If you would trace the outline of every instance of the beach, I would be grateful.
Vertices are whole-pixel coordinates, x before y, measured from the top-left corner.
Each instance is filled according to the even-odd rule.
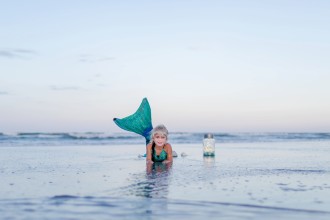
[[[0,146],[0,212],[3,219],[152,219],[166,219],[170,218],[193,219],[209,218],[240,219],[328,219],[330,215],[330,141],[307,141],[293,142],[236,143],[217,143],[215,157],[203,157],[201,144],[172,144],[178,155],[171,166],[156,164],[152,167],[147,167],[143,156],[145,147],[139,144],[129,144],[113,146],[101,145],[45,146]],[[182,152],[188,155],[182,157]]]
[[[330,101],[330,73],[329,51],[330,42],[329,19],[330,1],[243,1],[218,1],[214,0],[192,1],[0,1],[1,36],[0,52],[0,220],[182,220],[330,220]],[[177,155],[170,164],[156,163],[148,166],[145,156],[147,144],[155,154],[153,160],[171,160],[171,149],[165,142],[169,142]]]

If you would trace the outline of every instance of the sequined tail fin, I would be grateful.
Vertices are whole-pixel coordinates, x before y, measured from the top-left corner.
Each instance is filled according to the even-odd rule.
[[[114,123],[118,125],[121,128],[125,130],[133,132],[143,136],[146,140],[147,145],[150,141],[150,135],[152,128],[153,130],[151,115],[151,109],[148,101],[147,98],[144,98],[141,103],[139,107],[135,113],[122,119],[116,118],[113,119]]]

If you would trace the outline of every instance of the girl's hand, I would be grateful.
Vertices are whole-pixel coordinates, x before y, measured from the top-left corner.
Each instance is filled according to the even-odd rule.
[[[155,163],[151,160],[147,160],[146,163],[148,164],[152,164]]]
[[[164,164],[167,164],[173,162],[169,160],[165,160],[161,162]]]

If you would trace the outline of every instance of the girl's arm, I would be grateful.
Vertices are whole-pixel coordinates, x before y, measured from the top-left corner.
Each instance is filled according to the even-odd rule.
[[[173,160],[172,152],[172,148],[170,144],[166,144],[165,149],[165,150],[167,153],[167,159],[162,162],[164,163],[171,163]]]
[[[149,163],[153,163],[152,158],[152,144],[148,144],[146,147],[146,162]]]

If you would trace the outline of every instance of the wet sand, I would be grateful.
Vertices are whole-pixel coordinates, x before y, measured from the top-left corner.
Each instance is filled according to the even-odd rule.
[[[144,153],[144,146],[132,145],[104,146],[48,146],[0,147],[0,212],[5,219],[104,219],[115,218],[134,219],[138,218],[145,219],[168,219],[169,217],[185,219],[198,219],[206,217],[212,219],[223,217],[227,219],[276,219],[280,218],[299,219],[328,219],[330,215],[330,142],[317,142],[237,143],[216,144],[216,157],[203,157],[201,144],[177,144],[172,146],[179,156],[174,161],[172,166],[157,164],[152,167],[146,167],[145,158],[137,156]],[[184,157],[180,156],[184,151],[188,156]]]

